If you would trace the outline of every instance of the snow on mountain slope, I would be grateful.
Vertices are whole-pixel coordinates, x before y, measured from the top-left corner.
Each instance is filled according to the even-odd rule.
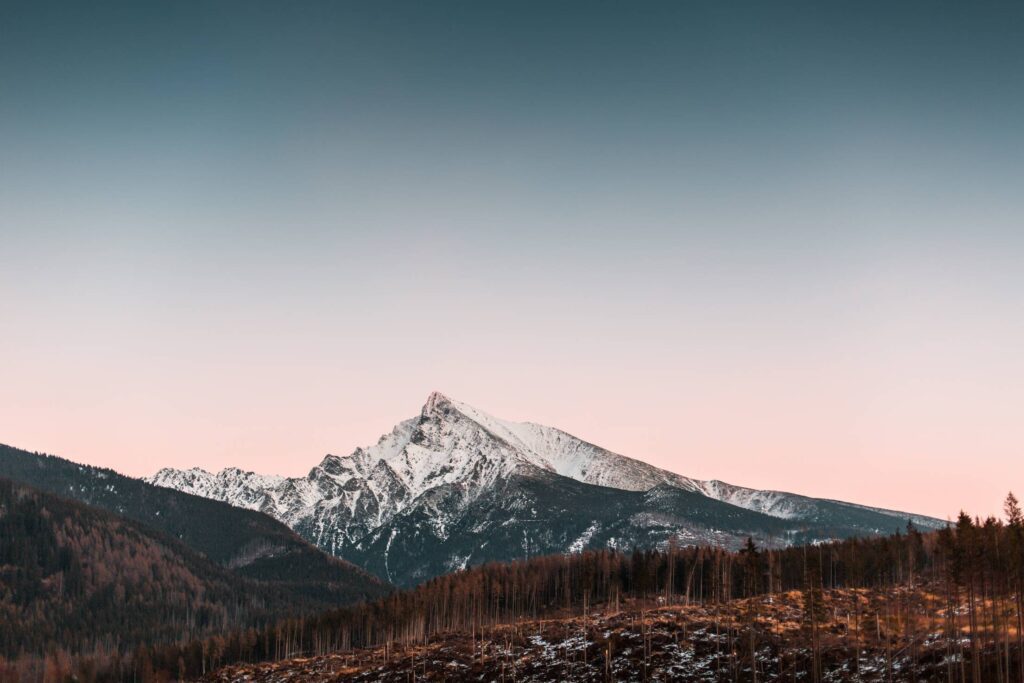
[[[436,392],[429,396],[418,418],[403,421],[371,447],[358,448],[348,456],[329,455],[304,478],[289,478],[259,475],[230,467],[215,474],[196,468],[187,470],[161,469],[148,482],[271,514],[293,527],[308,519],[326,516],[363,519],[372,528],[388,521],[430,490],[440,486],[458,484],[464,488],[467,501],[497,480],[521,469],[535,467],[590,484],[632,491],[645,491],[663,483],[692,491],[698,490],[701,483],[600,448],[557,429],[531,423],[517,423],[502,420]]]
[[[856,517],[860,511],[900,520],[904,524],[909,521],[922,530],[941,528],[945,523],[941,520],[923,515],[867,506],[836,500],[815,498],[787,492],[754,489],[730,484],[716,480],[696,481],[698,491],[712,498],[743,508],[787,520],[820,520],[846,515]]]
[[[199,496],[228,501],[237,507],[260,510],[268,503],[267,492],[284,482],[283,476],[263,475],[245,471],[232,467],[213,474],[196,467],[188,470],[176,470],[165,468],[146,481],[153,483],[158,479],[167,478],[176,485],[170,487]]]
[[[499,424],[477,415],[481,422],[460,411],[453,402],[439,394],[431,394],[419,417],[403,421],[371,447],[358,448],[348,456],[327,455],[305,478],[262,477],[231,468],[215,475],[196,468],[186,470],[162,469],[148,482],[270,513],[333,552],[387,522],[414,504],[434,505],[427,493],[454,487],[444,504],[462,508],[501,478],[536,467],[537,456],[523,452]],[[434,520],[439,527],[445,524],[443,513]]]
[[[526,554],[546,543],[545,548],[566,551],[587,543],[621,544],[625,547],[644,539],[653,542],[671,532],[682,538],[713,540],[715,527],[733,529],[740,518],[749,531],[777,538],[816,529],[814,538],[853,533],[886,533],[905,524],[909,516],[924,527],[937,520],[781,492],[756,490],[714,481],[694,480],[606,450],[551,427],[502,420],[436,392],[429,396],[418,417],[403,421],[373,445],[344,456],[328,455],[304,477],[290,478],[257,475],[232,468],[214,474],[195,468],[188,470],[162,469],[148,482],[262,511],[278,518],[323,549],[342,556],[365,555],[369,565],[377,561],[367,553],[383,553],[381,571],[389,577],[403,561],[394,554],[405,552],[407,568],[417,555],[444,546],[453,554],[419,567],[419,579],[444,566],[456,566],[473,556],[475,546],[465,544],[484,530],[521,533]],[[618,523],[608,519],[600,501],[616,492],[684,491],[691,520],[659,505],[664,496],[649,498],[621,497],[620,504],[638,522],[610,535]],[[560,488],[588,509],[573,511],[573,528],[538,536],[533,531],[538,505],[555,506],[546,493]],[[562,479],[600,488],[593,492],[557,483]],[[522,485],[526,481],[543,482],[540,488]],[[560,546],[571,530],[575,536]],[[668,496],[675,504],[684,499]]]
[[[717,480],[699,481],[697,490],[712,498],[750,510],[754,510],[783,519],[795,519],[814,513],[816,499],[783,492],[752,489],[729,484]]]
[[[452,400],[435,393],[428,401],[443,401],[499,438],[515,447],[524,457],[537,466],[582,482],[619,489],[639,491],[646,490],[665,483],[689,490],[698,490],[699,482],[655,467],[643,462],[605,450],[560,430],[528,422],[518,423],[498,419],[464,403]]]
[[[827,503],[853,507],[903,519],[910,519],[923,528],[936,528],[938,520],[924,516],[836,501],[826,501],[788,492],[754,489],[730,484],[717,480],[697,480],[658,468],[641,461],[606,450],[558,429],[528,422],[519,423],[502,420],[462,402],[451,399],[435,392],[428,400],[425,410],[432,410],[438,405],[446,405],[472,420],[495,436],[516,447],[522,455],[538,466],[585,483],[632,491],[645,491],[663,484],[701,493],[717,500],[782,519],[799,519],[813,516],[820,511],[820,506]]]

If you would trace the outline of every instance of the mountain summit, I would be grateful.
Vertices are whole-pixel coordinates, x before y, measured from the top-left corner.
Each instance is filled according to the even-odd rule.
[[[502,420],[438,392],[431,393],[418,416],[399,423],[373,445],[344,456],[328,455],[303,478],[268,477],[230,467],[215,474],[196,468],[186,470],[162,469],[147,481],[273,515],[324,550],[354,562],[398,584],[409,584],[474,563],[596,547],[628,547],[661,544],[673,539],[680,543],[711,543],[734,548],[748,535],[773,545],[853,535],[889,533],[911,522],[926,528],[942,524],[932,518],[779,492],[750,489],[715,481],[696,480],[611,452],[552,427]]]

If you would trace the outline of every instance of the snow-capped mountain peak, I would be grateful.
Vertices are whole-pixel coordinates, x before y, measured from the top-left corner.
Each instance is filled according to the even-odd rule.
[[[698,482],[631,458],[608,451],[560,430],[530,422],[515,422],[503,420],[470,405],[450,398],[438,392],[432,392],[421,412],[421,424],[435,420],[448,426],[470,421],[495,440],[507,446],[507,455],[516,459],[517,463],[526,462],[533,466],[587,483],[634,491],[646,490],[663,483],[691,490],[698,489]]]
[[[694,480],[609,451],[557,429],[533,423],[505,421],[439,392],[432,392],[417,416],[401,422],[371,446],[357,448],[346,456],[327,455],[303,477],[289,478],[261,475],[229,467],[214,475],[196,467],[188,470],[162,469],[149,482],[269,513],[321,547],[336,554],[384,551],[385,574],[392,575],[387,557],[405,520],[417,520],[405,535],[428,533],[442,543],[457,527],[472,535],[504,518],[503,525],[537,513],[536,493],[525,494],[516,481],[533,481],[544,488],[561,480],[575,482],[570,489],[590,502],[612,494],[611,488],[628,494],[657,491],[658,495],[627,496],[631,505],[670,506],[631,514],[630,529],[661,529],[660,534],[684,530],[669,523],[681,494],[690,505],[710,506],[733,521],[747,514],[766,515],[762,528],[776,534],[777,520],[786,520],[805,530],[814,519],[832,528],[846,520],[857,520],[845,528],[874,530],[906,515],[772,491],[759,491],[715,481]],[[593,516],[580,533],[597,524],[586,536],[587,543],[598,542],[600,527]],[[713,530],[695,532],[691,525],[685,531],[689,538],[713,539]],[[503,507],[479,519],[481,505]],[[533,531],[526,530],[523,551],[530,553]],[[461,566],[473,551],[453,559],[453,567]],[[580,489],[580,485],[608,487],[602,490]],[[608,543],[623,542],[609,536]]]
[[[433,391],[428,397],[421,411],[421,415],[425,417],[435,413],[444,406],[451,406],[455,403],[448,396],[438,391]]]

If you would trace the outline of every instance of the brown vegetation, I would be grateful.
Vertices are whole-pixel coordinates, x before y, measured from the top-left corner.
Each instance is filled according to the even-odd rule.
[[[793,591],[711,604],[652,605],[632,599],[620,603],[621,610],[594,609],[581,614],[495,626],[479,639],[464,631],[436,635],[419,644],[396,644],[271,663],[228,666],[203,678],[209,683],[234,683],[242,681],[515,681],[733,681],[850,680],[858,681],[959,680],[954,672],[948,679],[948,644],[939,634],[946,599],[936,587],[919,585],[894,589],[836,589],[821,591],[818,622],[811,626],[806,592]],[[984,654],[991,663],[997,655],[990,643]],[[811,629],[818,631],[812,648]]]
[[[759,549],[751,542],[739,553],[701,546],[624,553],[602,550],[477,567],[434,579],[416,588],[373,602],[308,617],[280,620],[259,629],[238,630],[198,642],[140,648],[130,663],[132,675],[144,680],[183,676],[237,681],[248,675],[267,680],[466,680],[483,675],[485,680],[802,680],[933,680],[1008,683],[1024,680],[1021,589],[1024,584],[1024,520],[1015,499],[1007,499],[1007,522],[975,520],[962,513],[954,526],[925,535],[910,527],[905,534],[782,549]],[[97,670],[97,677],[125,678],[128,668]],[[230,665],[211,675],[216,665]]]
[[[499,680],[863,680],[896,681],[935,680],[1009,683],[1024,680],[1021,589],[1024,584],[1024,519],[1013,496],[1007,499],[1007,523],[960,515],[955,524],[926,536],[909,526],[905,535],[777,550],[758,550],[752,542],[737,554],[713,548],[675,548],[626,554],[603,551],[479,567],[450,575],[369,605],[329,613],[291,627],[290,643],[305,658],[283,664],[222,670],[210,678],[221,682],[249,675],[274,679],[274,671],[297,680]]]
[[[324,603],[305,599],[303,593],[288,586],[241,577],[199,555],[181,543],[136,522],[0,478],[0,680],[57,681],[76,673],[82,678],[135,678],[150,648],[162,643],[195,643],[202,650],[201,640],[236,628],[261,626],[286,614],[309,613]],[[207,664],[217,662],[207,655]]]

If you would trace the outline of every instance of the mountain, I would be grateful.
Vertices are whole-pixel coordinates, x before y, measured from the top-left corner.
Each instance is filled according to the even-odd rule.
[[[175,539],[209,560],[224,567],[240,578],[258,580],[287,592],[297,608],[324,608],[383,595],[390,589],[380,580],[346,561],[327,555],[280,522],[262,513],[159,486],[121,475],[111,470],[82,465],[54,456],[38,454],[0,445],[0,476],[54,494],[106,510]]]
[[[748,489],[719,482],[691,479],[600,448],[559,430],[536,424],[504,421],[438,393],[432,393],[417,417],[401,422],[374,445],[342,457],[328,455],[302,479],[264,476],[232,468],[213,474],[197,468],[186,470],[162,469],[149,482],[263,512],[277,518],[322,549],[352,561],[400,585],[408,585],[470,564],[586,548],[665,544],[672,538],[681,543],[710,543],[736,548],[748,534],[767,544],[781,545],[839,537],[888,533],[906,526],[908,519],[927,529],[943,523],[926,517],[779,492]]]
[[[43,655],[58,648],[69,654],[129,652],[135,645],[187,641],[232,628],[255,627],[303,608],[288,586],[241,577],[193,551],[183,543],[135,521],[5,479],[0,479],[0,659]]]

